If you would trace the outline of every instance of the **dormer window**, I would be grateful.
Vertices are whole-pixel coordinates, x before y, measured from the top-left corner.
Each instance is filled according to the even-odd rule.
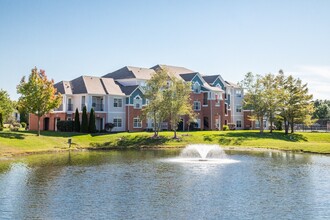
[[[201,89],[201,87],[199,83],[197,82],[195,82],[193,86],[193,89],[194,93],[198,93],[196,94],[200,93]]]
[[[137,96],[134,98],[133,104],[135,109],[141,109],[142,107],[142,101],[141,97]]]

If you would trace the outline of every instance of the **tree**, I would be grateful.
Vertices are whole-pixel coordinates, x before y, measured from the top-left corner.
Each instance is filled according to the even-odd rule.
[[[93,108],[91,108],[89,119],[89,125],[88,129],[89,133],[95,133],[96,131],[95,117],[95,113]]]
[[[260,133],[263,133],[264,127],[264,116],[266,115],[267,111],[267,98],[265,94],[265,90],[262,81],[262,77],[259,75],[254,76],[254,74],[250,72],[245,75],[245,76],[244,80],[240,83],[242,88],[246,91],[245,94],[244,98],[243,103],[245,109],[254,110],[251,112],[252,116],[251,120],[258,120],[260,124]]]
[[[325,119],[330,118],[330,103],[327,103],[330,101],[324,100],[317,100],[315,101],[314,102],[314,108],[315,110],[313,114],[313,118],[318,119]]]
[[[191,84],[190,83],[186,83],[183,81],[173,76],[170,76],[170,86],[164,92],[164,96],[165,106],[169,115],[171,127],[172,128],[174,132],[174,136],[173,138],[177,139],[177,134],[178,124],[181,119],[182,114],[183,115],[188,115],[191,117],[193,114],[193,108],[191,103],[190,100]]]
[[[75,132],[80,132],[80,120],[78,108],[76,108],[75,114],[74,129]]]
[[[0,128],[3,128],[3,121],[7,121],[8,118],[12,113],[14,109],[13,106],[13,102],[11,101],[9,96],[7,92],[1,89],[0,92]]]
[[[281,99],[283,91],[284,90],[280,89],[281,75],[276,76],[270,73],[268,74],[267,74],[261,78],[261,83],[263,87],[264,91],[264,96],[266,111],[266,115],[268,120],[270,124],[270,132],[271,134],[273,130],[273,126],[275,119],[276,113],[280,110],[281,104]]]
[[[312,124],[311,116],[314,110],[312,100],[312,95],[308,94],[307,84],[302,84],[302,81],[300,79],[296,79],[291,75],[282,79],[283,90],[284,92],[282,98],[282,104],[283,102],[282,108],[280,114],[284,122],[285,134],[289,134],[288,133],[291,126],[291,133],[295,132],[294,131],[294,124],[297,123]]]
[[[167,113],[167,109],[165,109],[164,98],[164,91],[167,87],[167,85],[168,75],[166,71],[162,70],[158,70],[147,83],[147,85],[144,90],[144,95],[147,100],[149,100],[149,104],[142,110],[142,115],[145,119],[149,118],[153,120],[153,123],[154,137],[157,137],[161,127],[162,122],[166,119]]]
[[[22,95],[19,99],[19,105],[27,109],[28,112],[35,114],[38,118],[38,136],[40,136],[40,118],[46,114],[51,112],[54,108],[58,108],[62,101],[62,97],[60,93],[58,93],[54,87],[54,80],[48,80],[44,70],[39,70],[35,67],[31,72],[28,80],[26,81],[24,76],[20,83],[17,87],[17,92]]]
[[[83,108],[82,116],[81,131],[83,133],[88,133],[89,126],[88,123],[87,109],[85,105]]]

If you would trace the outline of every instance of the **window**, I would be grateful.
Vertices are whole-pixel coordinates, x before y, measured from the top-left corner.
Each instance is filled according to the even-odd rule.
[[[83,110],[83,109],[86,105],[85,100],[85,96],[82,96],[81,101],[81,110]]]
[[[134,119],[133,117],[133,128],[142,128],[142,123],[140,118],[139,117],[135,117]]]
[[[242,95],[242,90],[236,90],[236,97],[241,97]]]
[[[237,105],[236,108],[236,112],[238,113],[242,112],[242,106],[241,105]]]
[[[216,100],[215,104],[216,106],[220,106],[220,95],[219,94],[215,94],[215,100]]]
[[[199,119],[197,119],[197,128],[198,128],[202,127],[200,126],[201,124],[201,120]]]
[[[200,111],[201,107],[201,103],[198,101],[194,101],[194,104],[193,109],[196,111]]]
[[[225,108],[224,111],[225,111],[225,115],[229,114],[228,113],[228,106],[226,102],[224,108]]]
[[[113,121],[114,127],[122,127],[122,119],[120,118],[114,118]]]
[[[193,89],[194,93],[200,93],[201,87],[199,83],[197,82],[195,82],[193,86]]]
[[[208,93],[203,93],[203,106],[207,106],[208,104]]]
[[[114,98],[114,107],[122,107],[122,99],[120,98]]]
[[[137,95],[134,99],[133,104],[135,109],[141,109],[142,107],[142,99],[138,96]]]
[[[236,128],[241,128],[242,127],[242,123],[241,120],[237,120],[236,123]]]

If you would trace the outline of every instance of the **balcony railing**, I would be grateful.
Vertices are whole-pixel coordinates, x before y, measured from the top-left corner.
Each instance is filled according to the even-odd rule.
[[[93,107],[95,111],[104,111],[104,106],[105,105],[101,104],[92,103],[92,107]]]
[[[69,111],[73,111],[73,104],[68,104],[67,109]]]

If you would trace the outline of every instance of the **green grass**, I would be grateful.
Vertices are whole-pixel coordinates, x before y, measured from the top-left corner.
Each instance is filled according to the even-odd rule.
[[[197,143],[218,144],[224,147],[261,148],[297,151],[319,153],[330,153],[330,133],[298,133],[286,135],[282,132],[275,132],[271,134],[267,132],[261,134],[257,131],[209,131],[187,132],[178,132],[179,139],[173,139],[173,132],[160,132],[160,138],[152,138],[153,133],[141,132],[133,133],[97,134],[93,135],[77,133],[47,132],[42,132],[40,137],[37,137],[35,132],[25,131],[12,132],[8,131],[4,131],[0,133],[0,155],[5,156],[28,153],[61,151],[69,149],[68,138],[72,138],[72,149],[104,149],[127,148],[136,148],[183,147],[189,144]]]

